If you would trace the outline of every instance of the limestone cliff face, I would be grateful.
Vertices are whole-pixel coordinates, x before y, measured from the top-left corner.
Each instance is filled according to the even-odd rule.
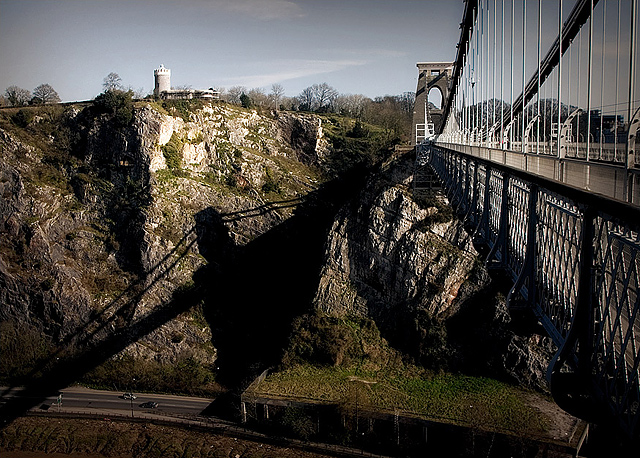
[[[327,149],[317,117],[291,114],[272,117],[224,105],[206,106],[185,117],[149,104],[136,108],[131,126],[118,127],[106,115],[96,115],[73,106],[61,112],[48,110],[24,128],[17,128],[5,117],[0,127],[0,249],[0,320],[44,330],[56,342],[68,341],[83,342],[99,339],[149,316],[171,300],[177,290],[190,288],[195,273],[215,260],[212,254],[219,240],[241,247],[289,217],[293,209],[276,205],[258,212],[269,201],[293,201],[318,186],[318,168]],[[196,312],[184,312],[164,323],[128,347],[127,352],[145,358],[170,361],[185,353],[209,363],[217,359],[209,324]]]
[[[408,325],[417,326],[415,319],[421,314],[442,320],[456,313],[463,299],[468,297],[469,289],[481,288],[483,281],[471,286],[468,281],[472,277],[477,280],[477,254],[471,243],[470,238],[458,220],[437,215],[446,205],[445,200],[438,206],[420,205],[414,200],[407,185],[410,168],[405,166],[404,174],[400,165],[386,173],[387,180],[371,182],[358,200],[349,207],[343,208],[335,222],[327,244],[324,266],[315,300],[316,308],[333,315],[351,315],[372,317],[391,339],[407,330],[401,330]]]
[[[438,211],[435,207],[422,208],[414,202],[407,189],[400,185],[387,184],[358,203],[357,209],[347,208],[342,211],[332,230],[327,249],[327,261],[324,268],[316,301],[319,307],[328,313],[342,315],[353,314],[388,319],[398,312],[398,307],[421,308],[433,316],[449,317],[455,310],[455,302],[460,288],[472,271],[477,254],[469,242],[459,243],[460,234],[464,231],[457,220],[430,225],[427,220]]]

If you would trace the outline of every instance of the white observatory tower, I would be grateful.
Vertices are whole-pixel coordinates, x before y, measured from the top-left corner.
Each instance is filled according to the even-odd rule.
[[[155,84],[154,95],[160,96],[163,91],[169,91],[171,88],[170,81],[170,77],[171,73],[170,69],[165,68],[162,63],[159,68],[154,70]]]

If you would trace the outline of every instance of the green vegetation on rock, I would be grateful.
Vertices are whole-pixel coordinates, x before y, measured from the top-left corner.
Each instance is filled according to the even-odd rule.
[[[28,382],[37,375],[53,349],[53,344],[51,339],[32,326],[14,321],[2,321],[0,325],[0,353],[2,360],[0,367],[0,382],[4,385],[20,385]],[[43,285],[44,290],[50,285]]]
[[[197,395],[211,395],[217,393],[220,388],[215,382],[214,368],[200,362],[192,356],[180,356],[176,362],[162,362],[126,356],[119,359],[109,360],[86,374],[82,381],[93,388],[111,389],[115,386],[122,390],[129,390],[172,393],[179,393]],[[173,333],[170,338],[178,339],[180,333]]]
[[[303,315],[295,320],[289,346],[283,359],[284,367],[309,363],[324,366],[351,366],[368,369],[394,366],[399,364],[400,359],[399,354],[389,347],[387,343],[380,335],[378,328],[371,319],[355,317],[333,317],[317,312],[311,314]]]
[[[181,156],[182,150],[184,143],[180,137],[176,132],[173,132],[171,137],[167,144],[162,146],[161,149],[165,158],[166,162],[168,168],[173,172],[180,170],[182,166],[182,160]]]
[[[388,345],[371,319],[363,318],[330,316],[317,312],[299,318],[295,321],[289,347],[283,359],[283,364],[252,390],[252,394],[289,398],[311,403],[328,402],[345,407],[355,402],[356,391],[361,408],[389,412],[398,410],[407,415],[419,415],[433,420],[492,430],[508,430],[520,434],[542,434],[546,430],[545,421],[532,406],[530,397],[535,396],[531,391],[489,378],[429,370],[417,365]],[[420,362],[436,367],[447,347],[445,331],[442,325],[423,323],[428,332],[421,344]]]
[[[370,167],[383,160],[394,145],[400,142],[400,135],[391,135],[379,126],[369,124],[347,117],[331,114],[333,115],[321,115],[323,130],[332,147],[328,161],[328,165],[334,173],[340,174],[357,167]]]
[[[443,197],[434,191],[429,191],[420,196],[416,201],[422,208],[435,208],[436,211],[422,221],[420,227],[424,229],[428,229],[435,224],[445,223],[451,221],[454,216],[452,207],[445,201]]]
[[[178,100],[165,100],[161,102],[161,106],[166,112],[172,116],[177,116],[182,118],[185,122],[189,122],[191,119],[191,115],[204,107],[204,102],[199,99],[182,100],[176,99]]]

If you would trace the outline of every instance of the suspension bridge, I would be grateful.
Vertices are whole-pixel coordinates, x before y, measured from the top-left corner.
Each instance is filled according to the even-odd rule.
[[[640,146],[636,143],[640,127],[640,97],[639,0],[466,0],[455,62],[420,62],[414,117],[416,156],[414,190],[417,194],[434,186],[433,174],[478,243],[487,247],[487,266],[505,271],[513,282],[507,299],[510,307],[531,310],[559,349],[547,369],[550,388],[556,402],[568,412],[595,423],[616,423],[627,436],[640,436]],[[440,105],[428,102],[433,91],[440,92]]]

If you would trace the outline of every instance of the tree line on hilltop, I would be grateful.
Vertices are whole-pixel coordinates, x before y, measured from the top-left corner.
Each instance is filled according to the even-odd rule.
[[[399,132],[409,128],[416,95],[412,92],[405,92],[399,95],[388,95],[372,98],[359,94],[342,94],[325,82],[311,85],[294,97],[285,96],[284,87],[278,83],[272,84],[269,92],[261,88],[248,88],[244,86],[234,86],[227,89],[223,87],[216,87],[221,100],[234,105],[262,110],[284,110],[320,113],[334,113],[354,118]],[[22,106],[60,103],[60,98],[51,85],[45,83],[38,86],[32,92],[14,85],[7,88],[4,95],[0,95],[0,106],[24,107]],[[154,94],[144,94],[142,89],[136,90],[124,86],[118,73],[112,72],[103,79],[103,92],[96,97],[96,101],[110,106],[125,98],[130,101],[136,99],[154,99]],[[175,89],[190,89],[190,86],[175,87]]]
[[[47,83],[43,83],[36,87],[32,92],[26,89],[21,88],[15,85],[10,86],[5,90],[5,94],[0,97],[0,106],[10,106],[19,107],[29,105],[37,105],[55,103],[59,103],[61,100],[58,94],[51,85]]]

